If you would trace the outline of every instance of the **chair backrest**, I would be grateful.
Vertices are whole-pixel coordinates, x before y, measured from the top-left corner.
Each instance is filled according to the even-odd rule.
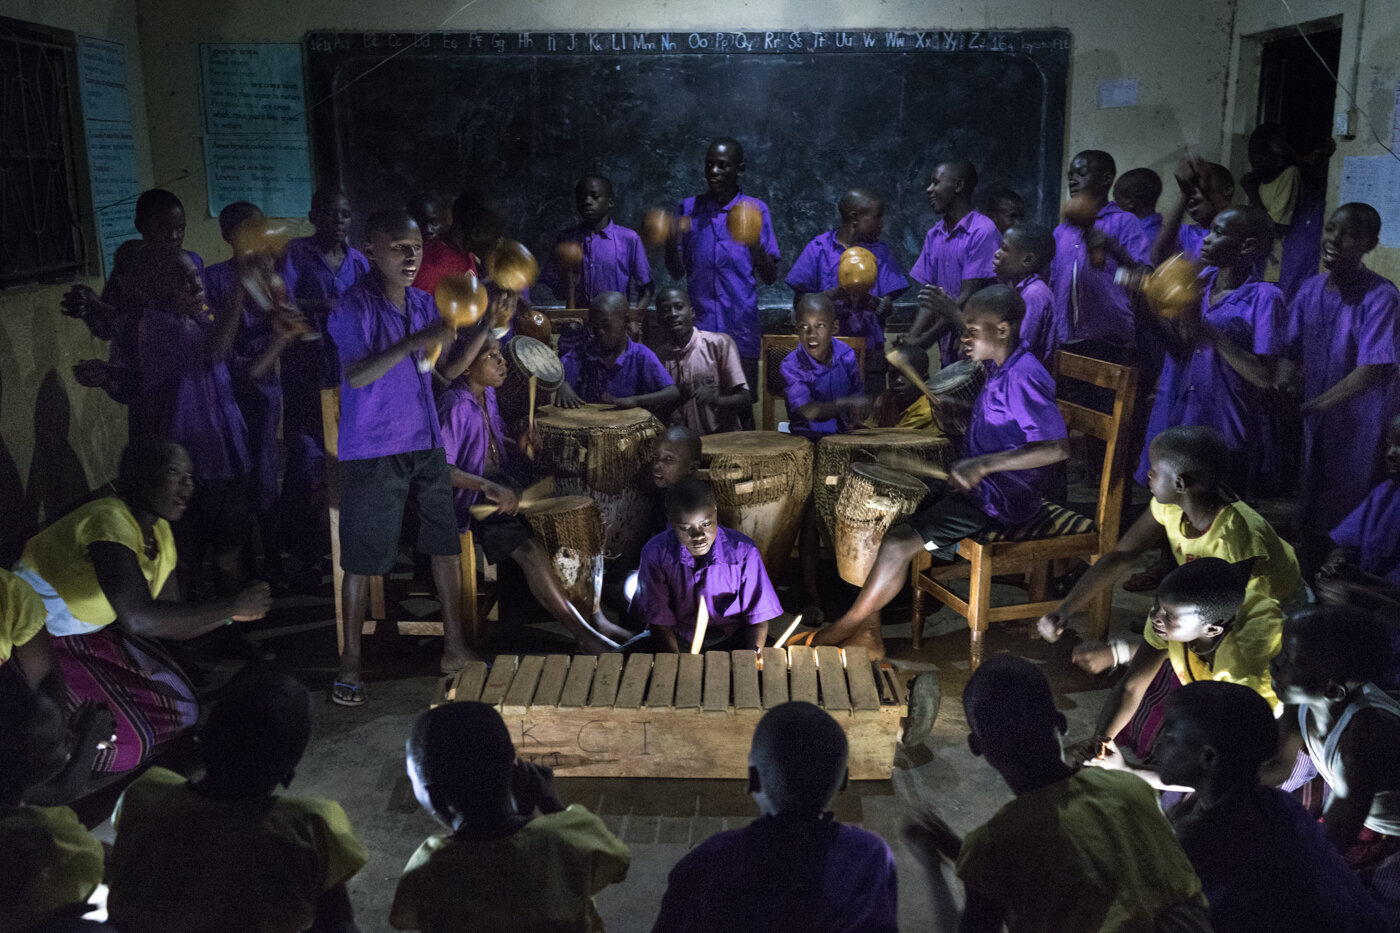
[[[1051,370],[1056,380],[1058,405],[1067,428],[1103,440],[1105,448],[1095,520],[1101,539],[1109,543],[1118,540],[1122,503],[1126,494],[1131,452],[1127,443],[1137,393],[1138,371],[1134,367],[1112,363],[1060,350],[1055,352],[1051,361]],[[1086,383],[1113,392],[1113,400],[1109,412],[1101,412],[1065,398],[1066,383],[1070,380]]]
[[[796,335],[763,334],[760,360],[762,367],[761,381],[763,385],[762,398],[762,420],[759,426],[761,430],[776,430],[775,415],[775,402],[785,396],[785,385],[781,373],[781,363],[786,356],[798,347],[799,341]],[[836,338],[851,347],[856,352],[858,367],[863,375],[865,368],[865,338],[838,336]]]

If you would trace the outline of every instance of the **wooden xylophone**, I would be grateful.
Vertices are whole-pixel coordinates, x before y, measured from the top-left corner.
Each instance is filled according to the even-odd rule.
[[[904,675],[872,665],[862,650],[848,654],[838,647],[796,647],[685,654],[498,656],[489,670],[484,662],[473,662],[445,683],[434,703],[475,700],[498,708],[510,729],[519,756],[551,767],[562,776],[745,778],[753,727],[765,710],[793,699],[820,705],[844,727],[850,747],[849,768],[851,780],[889,779],[901,720],[908,702]]]

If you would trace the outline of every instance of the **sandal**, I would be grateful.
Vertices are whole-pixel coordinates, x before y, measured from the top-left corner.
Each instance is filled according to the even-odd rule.
[[[367,699],[365,683],[353,684],[344,681],[336,680],[333,685],[330,695],[331,701],[338,705],[354,707],[364,705]]]

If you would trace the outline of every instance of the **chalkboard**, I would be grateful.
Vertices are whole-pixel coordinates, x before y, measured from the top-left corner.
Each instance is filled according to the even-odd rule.
[[[321,183],[339,180],[359,212],[403,201],[418,190],[450,196],[468,186],[488,190],[508,209],[512,234],[543,257],[558,230],[577,221],[572,190],[580,174],[595,170],[613,178],[617,197],[614,219],[635,229],[650,207],[673,208],[682,197],[702,192],[704,150],[713,136],[735,135],[746,148],[744,190],[769,204],[783,255],[782,275],[809,239],[836,225],[835,200],[854,184],[874,187],[888,196],[884,236],[908,269],[935,217],[923,192],[933,168],[944,159],[963,156],[978,164],[982,192],[1006,185],[1026,196],[1029,216],[1052,221],[1060,188],[1070,36],[1063,29],[996,32],[492,33],[312,33],[306,38],[308,76]],[[759,292],[769,320],[780,318],[792,297],[780,282]],[[659,282],[668,281],[661,256],[654,255],[651,270]]]

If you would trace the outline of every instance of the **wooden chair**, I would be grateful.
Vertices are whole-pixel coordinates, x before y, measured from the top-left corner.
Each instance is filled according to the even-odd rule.
[[[762,334],[760,363],[762,368],[760,378],[763,386],[760,430],[776,430],[775,411],[776,401],[785,397],[785,387],[780,369],[782,360],[799,346],[797,335]],[[863,374],[865,370],[865,338],[838,336],[834,339],[842,341],[855,350],[859,371]]]
[[[985,633],[991,622],[1036,618],[1058,606],[1058,600],[1047,599],[1051,561],[1068,558],[1084,558],[1092,562],[1116,546],[1130,460],[1126,442],[1135,400],[1137,369],[1060,351],[1051,360],[1058,389],[1058,404],[1068,428],[1101,439],[1106,445],[1097,506],[1093,520],[1064,507],[1045,501],[1036,517],[1023,525],[964,539],[959,543],[959,561],[934,567],[929,553],[923,551],[911,561],[910,581],[913,588],[912,631],[914,649],[920,649],[929,594],[968,620],[970,631],[970,665],[974,671],[983,659]],[[1112,411],[1102,413],[1065,399],[1065,380],[1075,380],[1113,391]],[[994,575],[1026,574],[1030,601],[992,607],[990,589]],[[1088,637],[1101,641],[1107,633],[1113,593],[1111,588],[1093,600],[1089,609]],[[969,597],[964,601],[941,581],[969,578]]]
[[[325,463],[332,558],[333,585],[338,651],[344,648],[342,586],[344,573],[341,567],[339,538],[338,435],[340,412],[340,395],[338,387],[321,391],[323,430],[326,453]],[[478,637],[484,613],[478,603],[477,568],[473,534],[469,531],[461,534],[461,605],[468,643],[474,647],[479,644]],[[370,579],[369,605],[362,632],[373,634],[379,623],[392,624],[399,634],[420,635],[443,635],[443,621],[410,619],[390,622],[387,611],[384,580],[381,576]]]

